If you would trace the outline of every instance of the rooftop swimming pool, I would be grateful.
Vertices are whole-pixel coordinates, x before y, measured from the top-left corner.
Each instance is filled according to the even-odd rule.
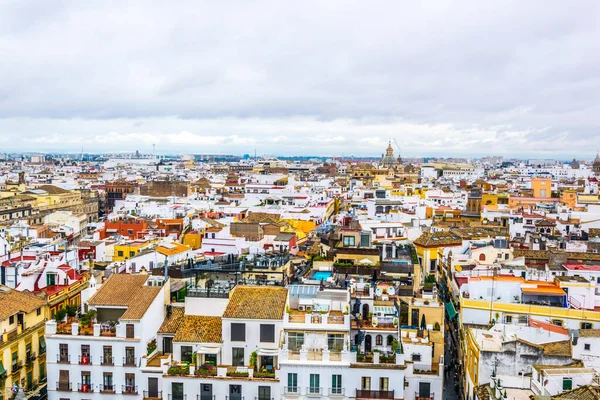
[[[315,280],[324,281],[331,277],[332,276],[332,272],[328,271],[318,271],[314,273],[311,278]]]

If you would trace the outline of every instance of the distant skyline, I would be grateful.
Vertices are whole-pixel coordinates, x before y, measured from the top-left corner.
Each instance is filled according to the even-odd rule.
[[[150,153],[155,142],[157,153],[208,153],[293,155],[380,156],[391,137],[399,143],[402,157],[478,157],[497,154],[509,158],[593,159],[600,147],[600,2],[589,0],[572,3],[556,1],[454,2],[324,1],[286,2],[264,1],[124,1],[107,3],[103,1],[32,1],[0,3],[0,125],[0,151],[83,152],[139,151]]]

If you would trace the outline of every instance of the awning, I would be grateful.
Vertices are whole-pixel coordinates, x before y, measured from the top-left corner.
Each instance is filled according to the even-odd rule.
[[[396,311],[394,307],[392,306],[374,306],[373,309],[373,314],[377,314],[381,313],[384,315],[389,315],[391,316],[396,315]]]
[[[276,356],[279,354],[279,350],[277,349],[260,349],[257,351],[257,355],[262,356]]]
[[[0,376],[4,375],[5,373],[6,375],[6,371],[1,361],[0,362]]]
[[[523,288],[521,293],[528,295],[532,295],[553,296],[565,296],[566,292],[562,289],[557,287],[538,287],[534,288]]]
[[[451,301],[447,303],[446,304],[446,310],[448,314],[449,318],[449,319],[453,319],[457,314],[457,313],[454,306],[452,302]]]
[[[200,347],[197,352],[199,354],[217,354],[220,352],[220,348],[204,347]]]

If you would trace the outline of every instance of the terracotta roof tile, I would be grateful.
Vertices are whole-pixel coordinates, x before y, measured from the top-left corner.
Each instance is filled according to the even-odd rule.
[[[260,319],[282,319],[285,307],[287,296],[287,289],[280,287],[257,287],[243,286],[237,285],[231,293],[229,302],[222,318]]]
[[[600,400],[600,387],[595,385],[585,385],[577,388],[551,397],[552,399],[567,400]]]
[[[162,287],[152,286],[144,286],[149,276],[141,274],[137,275],[125,274],[113,274],[109,278],[90,299],[88,304],[95,307],[108,306],[119,306],[128,308],[119,320],[140,320],[144,315],[149,307],[160,291]]]
[[[176,342],[214,343],[222,343],[222,321],[221,317],[185,315],[182,323],[177,330],[173,341]]]
[[[175,334],[177,330],[180,326],[183,321],[184,313],[184,307],[173,307],[170,316],[165,319],[162,324],[157,333],[170,333]]]
[[[6,286],[0,286],[0,320],[3,320],[17,313],[29,313],[45,305],[45,301],[28,292],[24,292],[13,289]]]

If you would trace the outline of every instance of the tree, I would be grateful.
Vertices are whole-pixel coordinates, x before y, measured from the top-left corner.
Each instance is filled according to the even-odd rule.
[[[54,318],[57,323],[61,323],[65,318],[67,314],[67,310],[64,308],[60,308],[62,309],[57,310],[54,316]]]
[[[70,305],[70,304],[65,307],[65,309],[66,313],[69,318],[72,318],[76,316],[78,311],[78,307],[74,305]]]

